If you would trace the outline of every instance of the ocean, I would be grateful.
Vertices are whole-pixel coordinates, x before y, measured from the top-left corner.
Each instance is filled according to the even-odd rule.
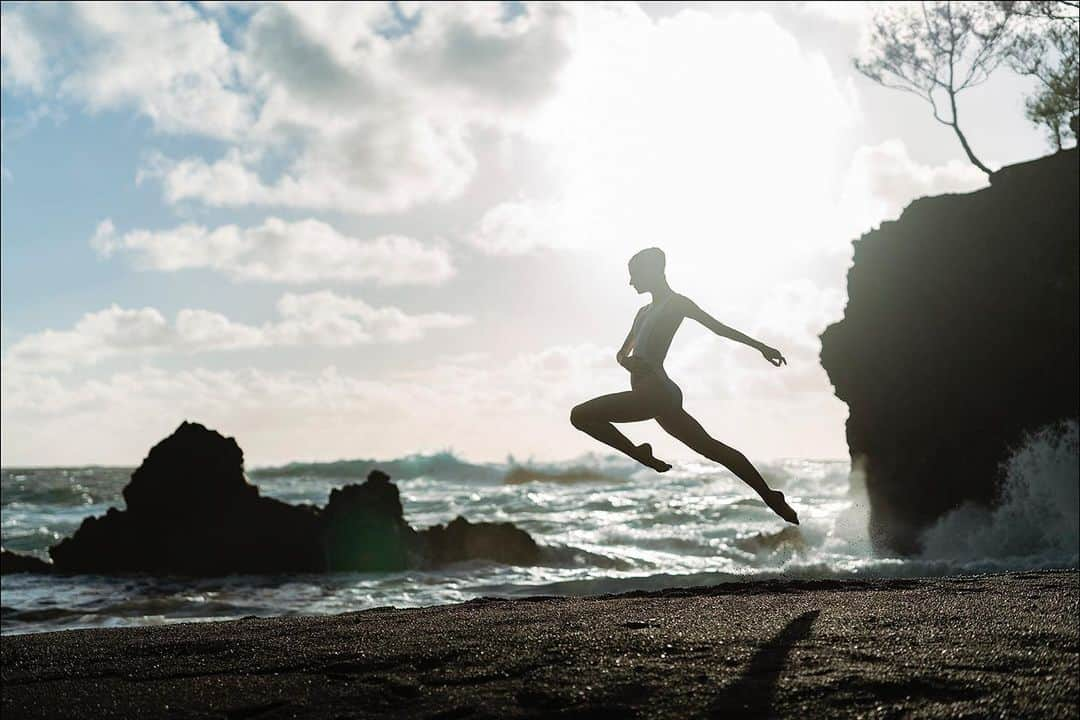
[[[406,520],[418,529],[463,515],[473,521],[510,521],[529,532],[546,549],[544,565],[524,568],[473,561],[435,571],[247,576],[215,578],[6,575],[2,579],[2,630],[4,634],[88,627],[141,625],[288,614],[330,614],[384,606],[411,607],[460,602],[474,598],[596,594],[763,579],[907,577],[1016,569],[1075,568],[1079,562],[1077,427],[1074,423],[1036,434],[1007,462],[1005,502],[994,511],[962,506],[927,531],[923,556],[905,558],[875,556],[867,536],[867,501],[858,475],[852,476],[848,460],[790,459],[758,464],[771,486],[783,490],[800,515],[800,527],[787,526],[726,470],[708,462],[683,462],[662,476],[619,458],[591,455],[559,464],[470,464],[447,453],[388,461],[311,465],[248,473],[262,494],[290,502],[326,503],[330,489],[361,480],[371,466],[388,470],[401,491]],[[6,549],[47,558],[47,548],[74,531],[85,517],[123,506],[122,492],[131,468],[2,469],[2,542]]]

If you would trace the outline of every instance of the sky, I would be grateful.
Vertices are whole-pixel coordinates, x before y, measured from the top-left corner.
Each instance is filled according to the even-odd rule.
[[[790,364],[776,369],[754,351],[684,322],[665,366],[684,391],[686,407],[714,436],[755,458],[846,458],[845,413],[818,361],[820,331],[842,316],[853,241],[920,196],[977,189],[988,183],[919,98],[876,86],[853,70],[850,59],[865,48],[871,9],[861,3],[429,4],[21,4],[2,5],[2,136],[0,140],[2,277],[0,462],[4,465],[134,464],[185,418],[238,438],[249,466],[451,450],[468,460],[563,459],[606,449],[569,426],[569,408],[591,397],[628,388],[627,374],[613,359],[638,308],[649,301],[629,288],[626,261],[636,250],[657,245],[667,252],[669,282],[719,320],[782,350]],[[984,162],[995,167],[1048,154],[1045,137],[1022,116],[1028,81],[1004,70],[960,98],[961,125]],[[650,422],[622,428],[665,460],[693,456]]]

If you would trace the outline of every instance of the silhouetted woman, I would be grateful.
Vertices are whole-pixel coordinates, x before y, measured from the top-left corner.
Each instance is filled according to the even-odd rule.
[[[639,293],[651,292],[652,302],[639,310],[628,335],[616,356],[617,362],[629,371],[631,390],[597,397],[573,408],[570,418],[575,427],[658,472],[670,470],[670,465],[654,457],[650,444],[635,445],[612,424],[656,419],[664,430],[696,452],[725,466],[757,492],[770,508],[788,522],[798,524],[797,514],[787,503],[782,493],[771,489],[760,474],[742,453],[713,439],[697,421],[682,408],[682,391],[665,373],[663,363],[674,335],[684,318],[693,318],[718,335],[747,345],[759,351],[767,361],[778,367],[787,363],[779,351],[724,325],[698,307],[694,302],[672,290],[665,277],[665,255],[659,248],[649,248],[634,255],[629,262],[630,284]]]

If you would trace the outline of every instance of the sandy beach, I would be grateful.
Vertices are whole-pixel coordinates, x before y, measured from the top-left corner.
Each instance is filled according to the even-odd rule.
[[[456,605],[403,610],[388,608],[324,617],[290,617],[6,636],[2,639],[3,715],[6,719],[40,717],[219,717],[223,718],[376,717],[496,718],[501,717],[943,717],[976,716],[1076,717],[1080,695],[1080,574],[1073,570],[907,580],[764,582],[588,598],[482,599]]]

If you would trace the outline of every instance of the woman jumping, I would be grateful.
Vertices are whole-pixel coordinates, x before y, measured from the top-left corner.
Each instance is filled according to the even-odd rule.
[[[674,335],[684,318],[693,318],[718,335],[747,345],[757,350],[776,367],[787,363],[779,351],[724,325],[698,307],[694,302],[672,290],[665,277],[665,255],[659,248],[649,248],[634,255],[629,262],[630,284],[639,294],[652,293],[652,302],[637,313],[630,331],[616,357],[617,362],[629,371],[631,390],[597,397],[573,408],[569,419],[576,428],[658,472],[668,471],[671,465],[654,457],[650,444],[635,445],[612,424],[656,419],[664,430],[693,450],[726,467],[758,493],[767,506],[788,522],[798,524],[797,514],[786,502],[783,493],[771,489],[760,474],[742,453],[713,439],[697,421],[682,408],[682,391],[665,373],[663,363]]]

